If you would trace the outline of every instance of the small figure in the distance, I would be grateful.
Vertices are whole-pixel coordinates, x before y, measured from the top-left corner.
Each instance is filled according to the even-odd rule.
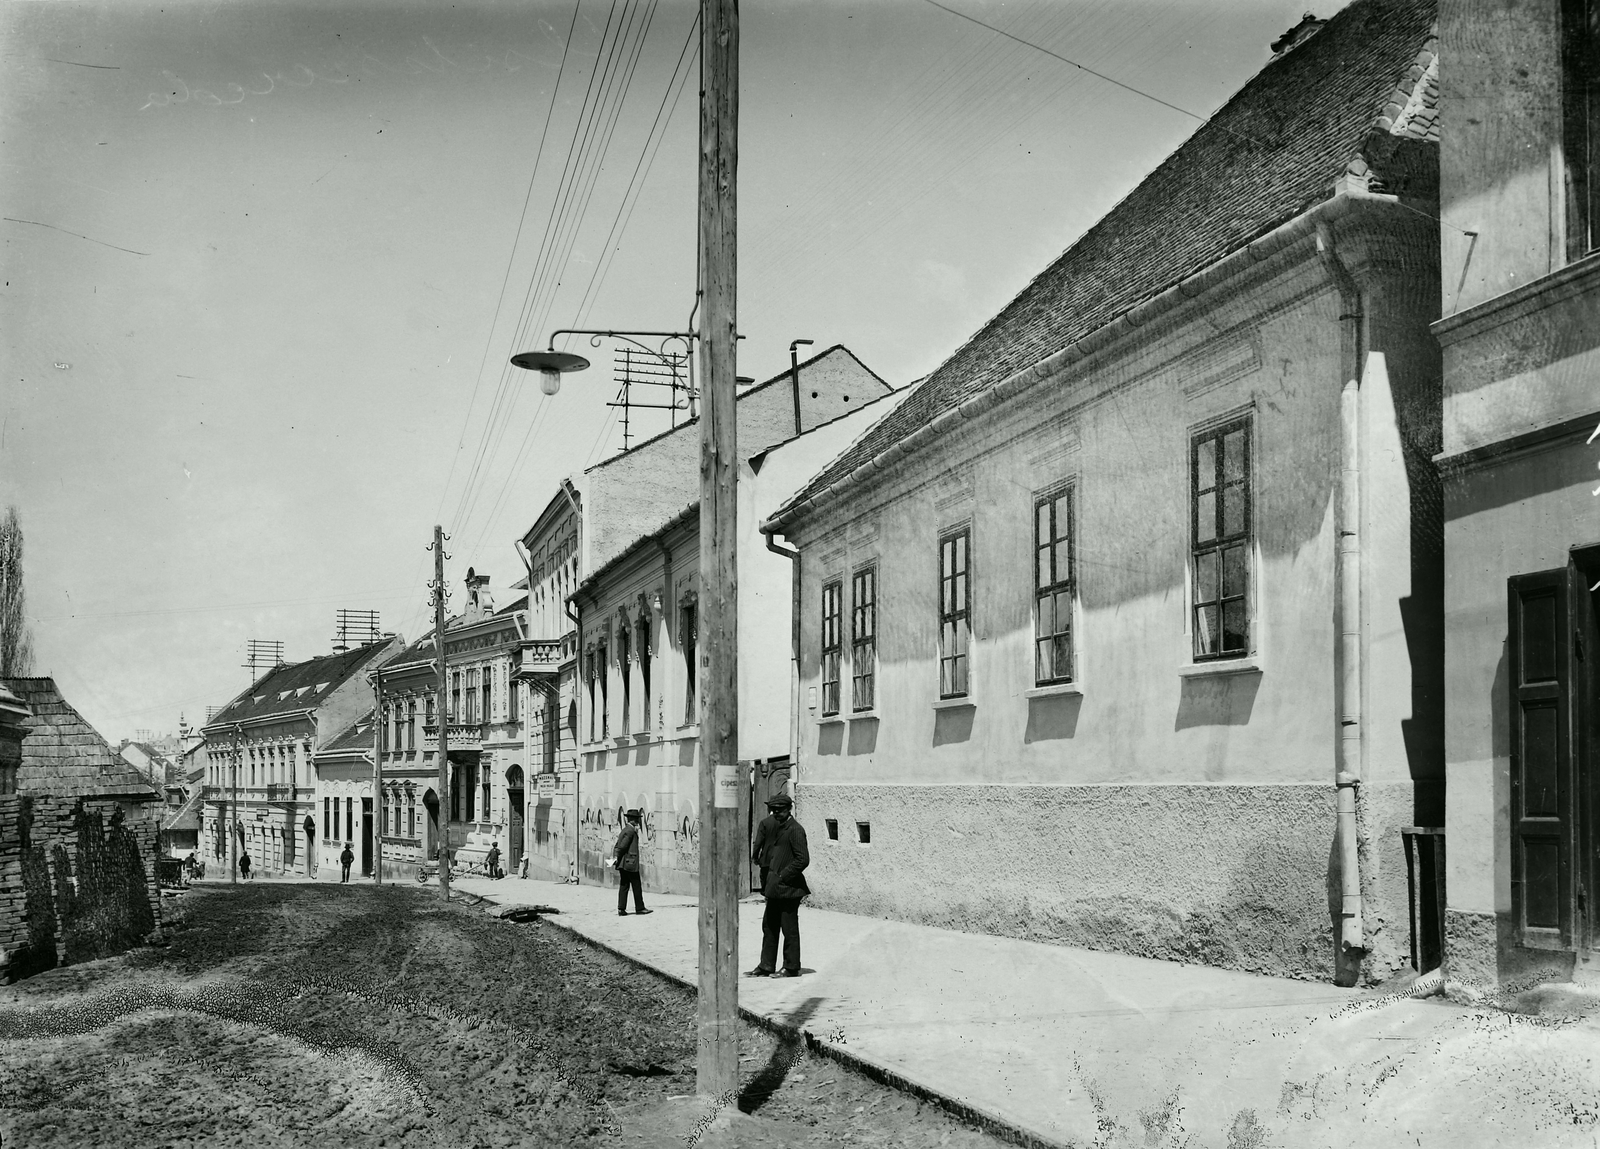
[[[339,858],[341,865],[341,882],[348,882],[352,865],[354,860],[354,856],[350,843],[345,843]]]

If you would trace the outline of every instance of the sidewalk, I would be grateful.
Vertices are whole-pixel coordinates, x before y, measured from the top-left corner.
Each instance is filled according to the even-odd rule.
[[[805,976],[798,979],[740,979],[740,1006],[767,1020],[806,1033],[830,1055],[853,1061],[1033,1144],[1246,1146],[1348,1144],[1353,1135],[1371,1144],[1460,1145],[1522,1143],[1537,1129],[1541,1144],[1594,1145],[1600,1119],[1600,1068],[1591,1063],[1598,1029],[1585,1014],[1593,1000],[1557,994],[1565,1018],[1531,1017],[1520,1028],[1507,1013],[1424,1000],[852,916],[805,907],[801,912]],[[697,983],[697,917],[693,898],[647,894],[654,915],[617,917],[615,888],[468,877],[454,887],[499,904],[545,904],[561,910],[548,921],[692,987]],[[740,912],[740,969],[754,968],[759,956],[761,904],[746,901]]]

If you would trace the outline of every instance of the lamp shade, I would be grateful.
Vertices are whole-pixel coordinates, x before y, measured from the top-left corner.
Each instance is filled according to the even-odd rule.
[[[559,391],[561,373],[584,370],[590,366],[588,360],[575,354],[549,350],[519,353],[511,358],[511,363],[520,368],[539,372],[542,394],[554,396]]]

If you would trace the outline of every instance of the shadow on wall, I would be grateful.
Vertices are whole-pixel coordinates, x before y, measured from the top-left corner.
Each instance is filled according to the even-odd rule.
[[[73,850],[59,841],[48,846],[34,842],[34,801],[30,796],[20,803],[17,828],[22,850],[22,879],[29,942],[4,967],[7,978],[26,976],[64,964],[72,964],[108,956],[130,949],[157,928],[157,920],[150,899],[150,881],[135,834],[125,825],[122,810],[115,810],[107,823],[99,812],[86,809],[80,799],[72,808]]]
[[[967,742],[971,736],[976,710],[974,705],[964,705],[936,711],[932,744],[936,747],[948,744]]]
[[[851,755],[869,754],[875,751],[879,723],[877,718],[853,718],[849,724],[847,753]]]
[[[1174,726],[1177,731],[1199,726],[1218,725],[1246,725],[1250,720],[1261,679],[1260,673],[1243,673],[1211,678],[1186,678],[1182,680],[1180,701]]]
[[[1083,699],[1082,695],[1070,694],[1064,695],[1037,697],[1029,700],[1027,725],[1023,741],[1029,743],[1074,737]]]

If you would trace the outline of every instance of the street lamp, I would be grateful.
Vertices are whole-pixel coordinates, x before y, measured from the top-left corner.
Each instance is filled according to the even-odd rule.
[[[561,374],[586,369],[591,365],[588,360],[578,355],[551,350],[520,353],[512,357],[511,363],[519,368],[538,371],[540,376],[540,388],[543,394],[554,397],[559,391]]]

